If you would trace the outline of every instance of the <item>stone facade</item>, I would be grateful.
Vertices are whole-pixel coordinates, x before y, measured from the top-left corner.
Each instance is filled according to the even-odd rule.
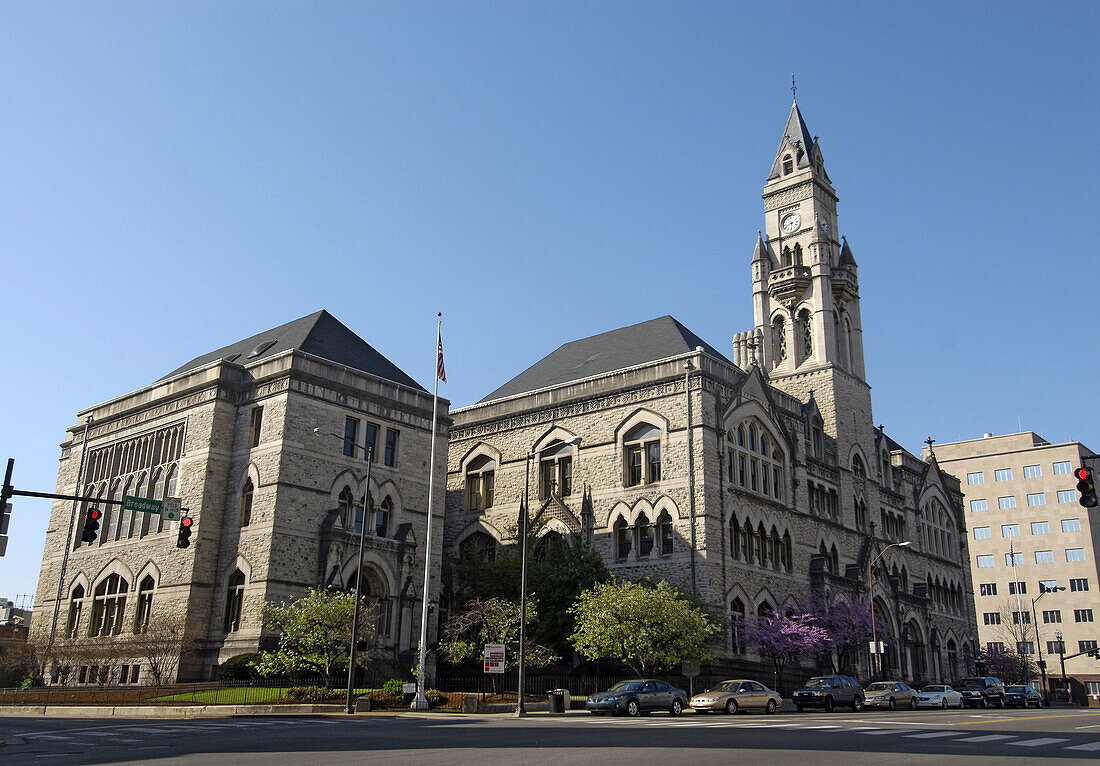
[[[150,516],[151,523],[110,508],[94,544],[79,542],[88,503],[54,502],[39,582],[32,639],[39,644],[92,637],[101,642],[121,639],[161,616],[179,614],[202,636],[202,652],[179,670],[180,680],[207,679],[227,657],[272,645],[276,637],[261,619],[265,602],[290,600],[312,586],[353,587],[359,536],[355,520],[366,497],[385,517],[368,516],[362,588],[378,602],[377,659],[406,668],[414,665],[419,636],[427,523],[432,396],[421,387],[367,372],[294,347],[242,363],[219,358],[82,412],[63,444],[56,492],[91,497],[177,497],[194,522],[190,548],[176,548],[178,523]],[[436,482],[431,593],[438,592],[444,487]],[[441,471],[447,452],[447,401],[439,401],[436,471]],[[320,332],[351,333],[323,312],[270,331],[273,335],[321,316]],[[112,574],[125,586],[125,601],[116,599],[117,616],[104,618],[103,600],[110,600]],[[377,447],[367,483],[366,424],[375,425]],[[354,448],[343,448],[349,418],[358,423]],[[392,451],[385,444],[389,433],[396,434]],[[142,603],[145,588],[151,597],[151,609]],[[71,549],[62,574],[65,546]]]
[[[444,559],[473,554],[513,535],[528,480],[533,515],[547,514],[546,532],[591,542],[618,577],[665,579],[726,615],[717,648],[727,667],[761,670],[739,634],[741,619],[767,609],[784,611],[813,588],[843,599],[867,598],[869,565],[882,552],[873,586],[876,611],[888,625],[886,673],[913,680],[952,679],[964,672],[977,638],[959,480],[904,450],[875,426],[864,370],[855,264],[846,242],[836,240],[835,200],[816,141],[801,143],[808,134],[794,106],[764,195],[768,237],[759,236],[751,267],[756,327],[735,337],[733,363],[668,317],[567,344],[476,405],[454,410],[449,453]],[[870,674],[867,650],[858,662]],[[618,368],[606,359],[631,360]]]

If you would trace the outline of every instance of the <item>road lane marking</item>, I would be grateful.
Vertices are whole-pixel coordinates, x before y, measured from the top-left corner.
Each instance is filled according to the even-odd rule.
[[[958,732],[952,731],[936,731],[932,732],[928,732],[917,734],[906,735],[906,738],[912,738],[928,739],[952,736],[951,737],[957,736]]]
[[[1006,743],[1012,746],[1031,747],[1043,746],[1053,744],[1069,741],[1069,739],[1063,738],[1051,738],[1042,738]]]
[[[877,736],[892,734],[898,734],[916,732],[920,730],[914,729],[875,729],[873,730],[861,731],[857,733],[866,735]]]
[[[953,741],[962,742],[989,742],[1008,739],[1013,739],[1016,735],[995,735],[984,735],[975,737],[961,738]]]
[[[1100,750],[1100,741],[1088,743],[1072,746],[1068,746],[1064,749],[1071,750],[1094,751]]]

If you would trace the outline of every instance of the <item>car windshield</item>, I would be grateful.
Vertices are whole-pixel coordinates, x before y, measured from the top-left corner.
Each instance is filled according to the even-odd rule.
[[[875,682],[866,687],[866,691],[870,692],[877,691],[893,691],[893,683],[887,682]]]
[[[833,686],[833,682],[832,679],[826,678],[812,678],[805,684],[805,688],[829,688]]]
[[[1026,687],[1017,685],[1007,687],[1006,691],[1012,693],[1026,693]]]
[[[612,687],[609,691],[612,692],[637,691],[642,688],[643,682],[641,681],[623,681]]]
[[[969,678],[963,680],[961,685],[965,687],[969,686],[973,686],[984,687],[985,683],[983,678]]]
[[[713,692],[718,692],[737,691],[740,682],[734,681],[723,681],[708,691]]]
[[[942,692],[946,691],[946,687],[939,685],[931,685],[923,688],[922,691],[927,692]]]

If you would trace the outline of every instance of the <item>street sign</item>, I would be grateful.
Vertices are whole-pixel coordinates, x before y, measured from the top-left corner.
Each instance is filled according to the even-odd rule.
[[[697,677],[700,673],[700,667],[699,663],[683,662],[682,665],[682,674],[686,677],[692,678]]]
[[[877,652],[876,649],[876,643],[872,641],[873,642],[869,642],[869,650],[872,655],[877,654],[881,654],[885,653],[885,644],[882,640],[877,642]]]
[[[485,673],[505,673],[506,646],[502,644],[486,644],[484,647],[484,652],[483,656]]]
[[[155,514],[161,514],[163,504],[161,500],[137,497],[128,495],[123,497],[123,504],[122,509],[131,511]]]
[[[166,497],[162,503],[162,513],[163,517],[171,521],[180,518],[181,514],[181,499],[176,497]]]

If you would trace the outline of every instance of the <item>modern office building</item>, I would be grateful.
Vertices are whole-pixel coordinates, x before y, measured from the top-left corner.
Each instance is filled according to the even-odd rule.
[[[179,614],[201,638],[202,650],[179,669],[180,680],[204,680],[228,657],[272,645],[274,637],[263,619],[263,604],[294,598],[311,586],[354,587],[360,525],[368,524],[361,589],[377,602],[378,661],[412,668],[419,635],[427,521],[432,395],[327,312],[320,311],[196,358],[146,387],[83,410],[62,443],[57,493],[119,500],[125,496],[177,499],[195,523],[189,548],[177,548],[178,519],[107,506],[95,543],[81,542],[82,522],[91,503],[54,502],[36,595],[32,640],[61,658],[59,647],[104,646],[156,628],[157,622]],[[103,658],[97,673],[83,661],[62,658],[54,662],[54,679],[86,681],[103,674]],[[145,669],[138,658],[112,657],[109,683],[140,683]],[[441,401],[436,452],[440,466],[446,460],[447,402]],[[438,578],[439,544],[434,545],[432,573]],[[439,482],[434,505],[442,508],[444,488]],[[432,538],[441,540],[442,515]]]
[[[1050,678],[1061,679],[1060,656],[1072,656],[1064,662],[1067,675],[1081,682],[1092,696],[1100,697],[1100,661],[1081,653],[1097,647],[1100,636],[1100,509],[1080,506],[1073,470],[1083,465],[1092,465],[1095,454],[1079,442],[1050,443],[1033,431],[933,445],[936,462],[963,479],[967,525],[970,531],[970,559],[980,640],[985,651],[995,653],[1013,650],[1046,659]]]
[[[952,679],[965,672],[977,640],[960,483],[932,461],[921,461],[875,427],[865,374],[856,261],[847,242],[837,233],[836,198],[817,140],[812,138],[797,106],[793,104],[764,188],[764,227],[746,264],[754,309],[754,328],[736,335],[731,360],[669,315],[567,343],[475,404],[454,411],[449,454],[445,561],[460,555],[487,556],[514,531],[525,489],[527,457],[532,455],[532,510],[546,536],[591,542],[618,577],[664,579],[714,606],[726,621],[719,649],[727,669],[760,672],[759,659],[743,641],[741,625],[748,616],[792,608],[812,587],[844,600],[867,599],[870,564],[881,554],[873,591],[877,615],[888,624],[885,673],[916,680]],[[866,644],[851,669],[870,676]]]

